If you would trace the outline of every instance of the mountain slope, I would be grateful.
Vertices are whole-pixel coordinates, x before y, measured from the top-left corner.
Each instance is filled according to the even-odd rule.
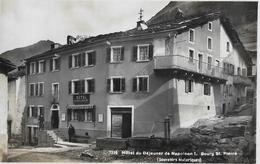
[[[4,58],[9,60],[17,66],[19,66],[22,62],[23,59],[28,58],[46,51],[50,49],[51,48],[51,44],[55,43],[49,40],[45,40],[47,41],[40,41],[32,45],[26,46],[27,47],[18,48],[4,52],[5,53],[0,54],[0,57]]]
[[[147,22],[149,24],[154,24],[159,23],[165,21],[174,20],[176,13],[178,9],[182,10],[185,17],[188,17],[194,15],[199,15],[219,11],[223,12],[231,21],[239,35],[240,38],[244,45],[247,50],[256,50],[257,26],[257,2],[205,2],[183,1],[172,1]]]

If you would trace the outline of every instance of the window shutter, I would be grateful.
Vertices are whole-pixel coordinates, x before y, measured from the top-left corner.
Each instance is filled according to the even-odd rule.
[[[46,61],[44,61],[43,64],[43,72],[47,71],[46,70]]]
[[[92,121],[95,122],[96,118],[96,114],[94,113],[96,113],[94,108],[92,111]]]
[[[39,93],[38,89],[38,85],[39,87],[38,83],[36,83],[35,88],[35,96],[38,96],[38,91]]]
[[[137,52],[138,48],[139,47],[135,46],[133,48],[133,56],[132,60],[135,61],[137,61]]]
[[[133,78],[133,86],[132,91],[135,92],[137,91],[137,78]]]
[[[58,58],[57,61],[57,70],[61,70],[60,69],[61,58]]]
[[[121,81],[121,91],[124,92],[125,92],[125,78],[122,78]]]
[[[111,87],[110,88],[111,84],[111,79],[107,79],[107,91],[108,93],[112,91],[110,89]]]
[[[27,75],[31,74],[30,73],[30,63],[28,63],[27,66]]]
[[[87,53],[83,52],[82,54],[81,52],[81,66],[85,66],[86,65],[86,61],[85,61]]]
[[[148,78],[144,78],[144,83],[143,81],[144,88],[143,86],[144,90],[144,91],[148,91]]]
[[[69,68],[73,67],[72,66],[72,55],[69,55]]]
[[[189,91],[189,81],[187,80],[185,80],[185,92],[188,93]]]
[[[36,62],[36,73],[39,73],[39,62]]]
[[[91,92],[95,92],[95,79],[91,79]]]
[[[149,60],[152,60],[153,58],[153,45],[149,45]]]
[[[53,59],[50,59],[50,66],[49,64],[50,68],[50,71],[54,70],[53,69]]]
[[[68,82],[68,86],[69,94],[73,93],[72,92],[72,90],[71,86],[72,82],[70,81]]]
[[[124,59],[124,47],[121,47],[121,61],[125,60]]]
[[[81,63],[82,65],[81,59],[82,61],[82,57],[81,54],[77,54],[78,58],[78,66],[81,67],[82,66]]]
[[[27,110],[27,117],[30,117],[30,107],[28,107]]]
[[[92,54],[92,64],[95,65],[96,65],[96,52],[95,50]]]
[[[111,48],[107,48],[107,63],[109,63],[111,58]]]

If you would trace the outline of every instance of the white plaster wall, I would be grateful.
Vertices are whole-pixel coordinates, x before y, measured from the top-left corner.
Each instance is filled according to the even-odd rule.
[[[154,56],[164,56],[165,54],[165,38],[161,38],[159,39],[155,39],[153,40],[154,50]]]
[[[233,45],[224,28],[221,24],[220,27],[220,56],[222,59],[227,57],[229,54],[233,52]],[[227,52],[226,49],[226,45],[228,41],[230,44],[230,52]]]
[[[2,161],[3,155],[7,153],[7,119],[8,101],[8,89],[7,78],[4,74],[0,74],[0,109],[1,114],[0,115],[0,161]]]

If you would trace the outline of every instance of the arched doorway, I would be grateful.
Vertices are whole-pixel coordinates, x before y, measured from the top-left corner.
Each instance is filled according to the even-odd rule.
[[[53,104],[51,107],[51,111],[50,109],[51,113],[51,128],[54,129],[58,129],[59,127],[59,111],[60,109],[58,104]]]

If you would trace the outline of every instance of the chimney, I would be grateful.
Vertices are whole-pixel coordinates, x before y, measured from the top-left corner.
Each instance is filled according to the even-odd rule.
[[[141,8],[139,13],[140,17],[139,15],[139,21],[137,23],[137,30],[144,30],[148,28],[146,23],[143,19],[142,21],[143,15],[143,11],[145,11]]]

